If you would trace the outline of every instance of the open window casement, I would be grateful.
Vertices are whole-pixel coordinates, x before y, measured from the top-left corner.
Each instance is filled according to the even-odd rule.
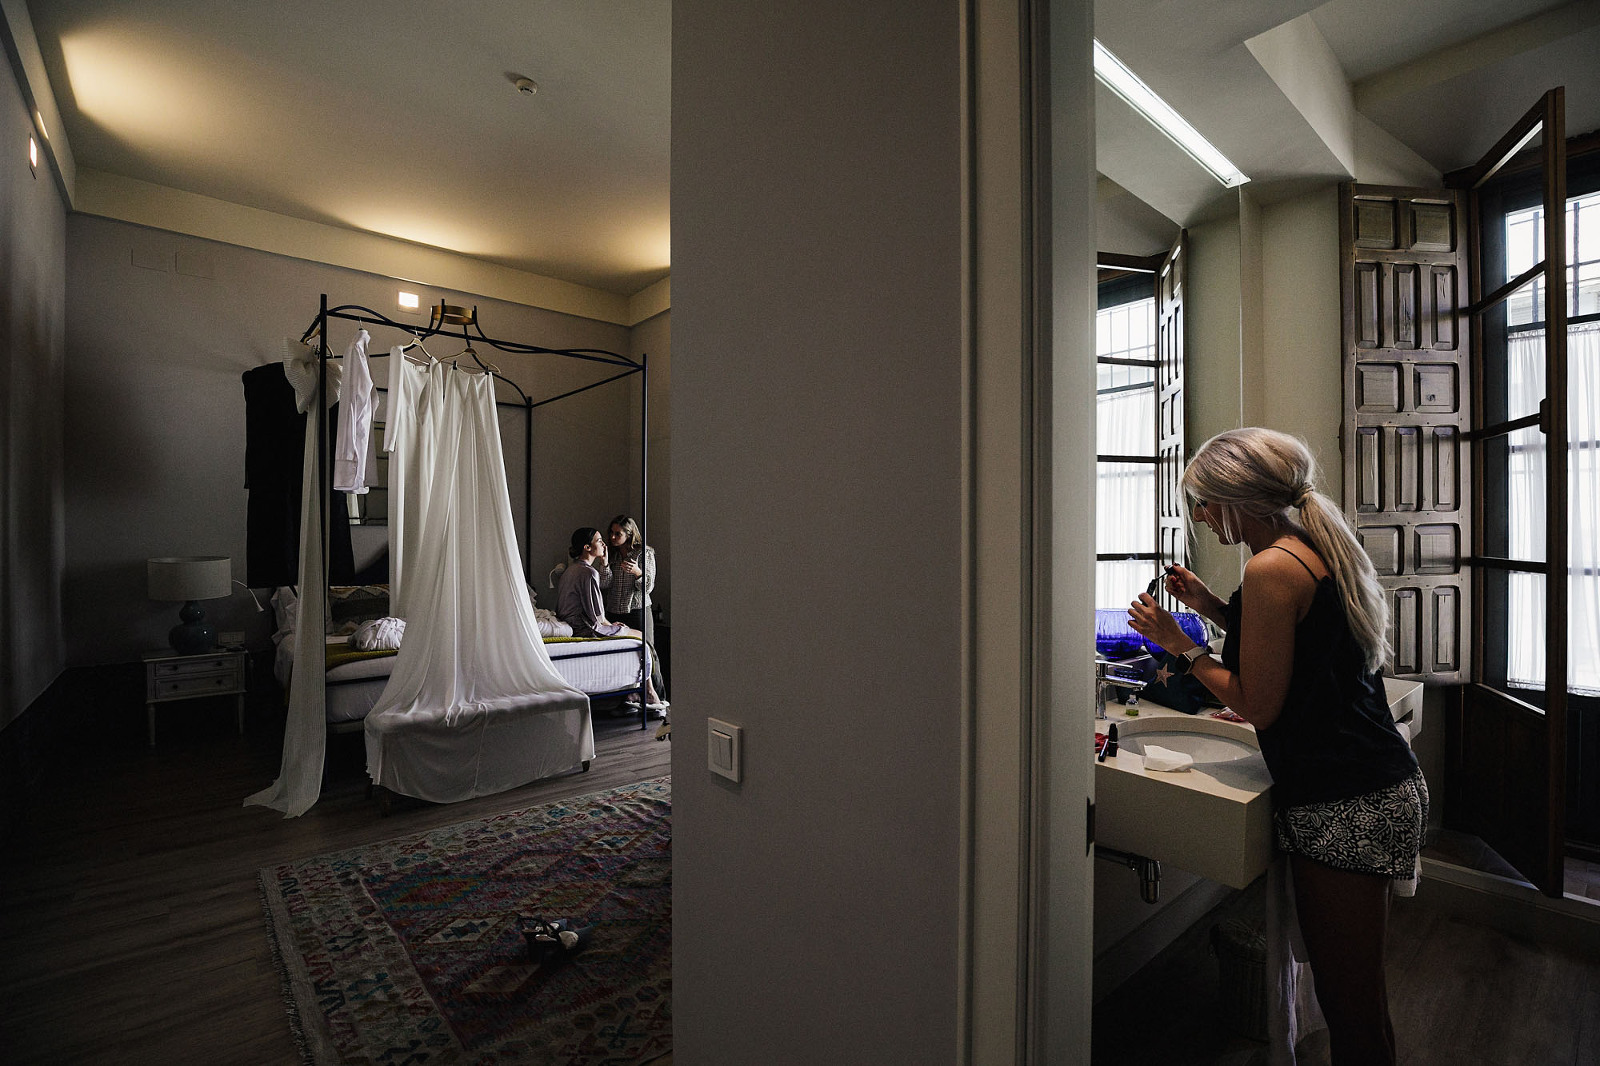
[[[1451,688],[1446,824],[1478,835],[1549,896],[1562,894],[1567,674],[1565,627],[1567,604],[1567,325],[1564,301],[1548,298],[1543,357],[1543,396],[1526,411],[1507,411],[1500,378],[1487,372],[1483,357],[1485,329],[1505,303],[1540,282],[1545,293],[1562,294],[1566,284],[1564,93],[1558,87],[1547,94],[1454,189],[1425,189],[1343,185],[1341,192],[1345,509],[1387,592],[1391,616],[1391,673]],[[1485,275],[1478,205],[1480,190],[1537,137],[1544,200],[1543,259],[1510,279]],[[1504,670],[1486,670],[1490,627],[1505,622],[1502,589],[1508,576],[1540,586],[1544,634],[1544,707],[1519,697],[1503,683]],[[1503,478],[1513,451],[1526,463],[1542,455],[1543,487],[1530,499],[1542,522],[1543,544],[1518,559],[1495,534],[1506,518],[1487,507],[1490,477]]]

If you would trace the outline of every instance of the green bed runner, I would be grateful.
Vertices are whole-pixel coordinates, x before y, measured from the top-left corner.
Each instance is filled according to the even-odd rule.
[[[327,645],[326,658],[326,669],[330,670],[349,663],[395,655],[397,650],[392,649],[360,650],[346,645]],[[545,644],[566,643],[585,643],[634,638],[610,637],[546,637],[542,639]]]

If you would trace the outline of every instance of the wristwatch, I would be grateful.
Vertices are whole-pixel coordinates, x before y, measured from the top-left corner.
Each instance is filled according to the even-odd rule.
[[[1209,654],[1211,649],[1205,644],[1198,644],[1194,647],[1174,656],[1174,666],[1179,674],[1188,673],[1192,668],[1194,663],[1200,658]]]

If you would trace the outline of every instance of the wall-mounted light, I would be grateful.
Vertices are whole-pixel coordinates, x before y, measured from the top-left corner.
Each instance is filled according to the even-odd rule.
[[[420,310],[420,298],[418,294],[399,290],[397,297],[397,303],[400,310],[415,313]]]
[[[38,164],[38,147],[37,142],[34,137],[29,136],[29,149],[28,151],[30,170],[36,177]]]
[[[1094,45],[1094,67],[1097,78],[1172,140],[1226,187],[1231,188],[1247,183],[1250,179],[1239,171],[1224,155],[1096,39]]]

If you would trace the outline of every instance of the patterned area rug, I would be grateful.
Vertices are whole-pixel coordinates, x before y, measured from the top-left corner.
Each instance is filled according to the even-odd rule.
[[[663,1061],[670,1052],[670,784],[666,778],[263,870],[259,878],[294,1020],[308,1063],[510,1064],[605,1066]],[[529,961],[517,919],[523,915],[595,925],[593,940],[580,953],[538,966]]]

